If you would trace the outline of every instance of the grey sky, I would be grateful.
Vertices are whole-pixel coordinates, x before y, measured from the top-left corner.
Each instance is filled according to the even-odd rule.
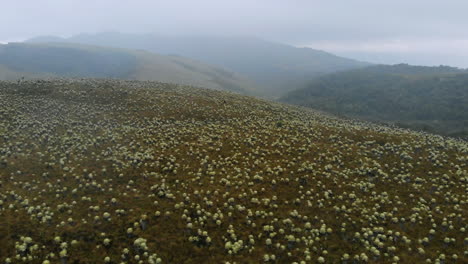
[[[116,31],[142,33],[151,32],[165,34],[250,35],[299,46],[304,46],[322,49],[340,55],[383,63],[407,62],[414,64],[427,64],[432,65],[445,64],[468,68],[468,0],[333,0],[323,1],[301,0],[188,0],[184,1],[176,0],[167,1],[145,0],[0,0],[0,42],[21,40],[40,35],[52,35],[67,36],[80,33],[91,33],[103,31]]]

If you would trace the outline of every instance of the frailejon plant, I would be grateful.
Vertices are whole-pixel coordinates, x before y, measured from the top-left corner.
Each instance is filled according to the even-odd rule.
[[[352,120],[346,120],[309,110],[219,91],[162,83],[113,80],[64,79],[41,82],[46,89],[30,92],[35,86],[27,81],[20,83],[0,82],[0,263],[195,263],[466,263],[468,255],[466,226],[468,207],[468,143],[459,140]]]

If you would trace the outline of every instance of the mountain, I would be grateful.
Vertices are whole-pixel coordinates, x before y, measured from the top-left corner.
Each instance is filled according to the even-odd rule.
[[[7,80],[18,79],[24,76],[28,78],[63,77],[90,77],[130,79],[141,80],[153,80],[205,87],[215,89],[221,89],[250,94],[255,93],[255,84],[242,76],[222,68],[209,65],[190,59],[177,56],[165,56],[143,51],[137,51],[115,48],[109,48],[78,44],[60,43],[13,43],[5,45],[0,45],[0,79]]]
[[[309,107],[341,115],[375,121],[396,123],[401,126],[455,136],[468,136],[468,70],[444,66],[436,67],[414,66],[403,64],[397,65],[380,65],[323,76],[310,82],[308,87],[291,92],[282,97],[280,101]]]
[[[425,263],[428,258],[433,263],[466,263],[466,232],[468,173],[468,143],[460,140],[332,117],[311,110],[220,91],[154,82],[85,79],[32,82],[0,82],[0,256],[3,263],[212,263]]]
[[[259,83],[263,95],[269,97],[276,97],[303,86],[309,80],[314,77],[333,72],[368,66],[370,64],[340,57],[325,52],[308,48],[300,48],[249,37],[178,36],[165,36],[150,34],[97,33],[99,34],[84,34],[73,36],[69,38],[47,37],[40,37],[28,40],[28,42],[67,42],[135,49],[142,49],[161,54],[176,54],[202,61],[209,64],[218,65],[239,73]]]

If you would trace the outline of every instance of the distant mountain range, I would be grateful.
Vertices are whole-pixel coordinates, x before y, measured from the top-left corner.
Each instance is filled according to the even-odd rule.
[[[336,73],[320,77],[310,82],[308,87],[291,92],[279,99],[284,102],[305,106],[341,115],[375,121],[396,123],[401,126],[455,136],[468,137],[468,71],[462,69],[445,66],[435,67],[412,66],[404,64],[390,66],[386,65],[378,65],[350,71]]]
[[[0,80],[13,80],[23,77],[30,78],[63,77],[80,77],[113,78],[140,80],[152,80],[197,86],[221,90],[227,90],[247,94],[255,94],[255,84],[239,74],[227,70],[220,67],[216,67],[190,59],[174,56],[167,56],[159,55],[145,51],[136,51],[124,49],[101,47],[80,44],[58,43],[11,43],[4,45],[0,45]]]
[[[323,51],[306,48],[298,48],[291,46],[248,37],[216,37],[164,36],[147,34],[97,33],[99,34],[84,34],[73,36],[69,38],[62,38],[50,36],[39,37],[28,40],[27,42],[67,42],[133,49],[141,49],[161,54],[175,54],[185,57],[192,58],[207,63],[223,67],[247,77],[259,84],[259,89],[262,95],[271,98],[277,97],[287,92],[303,87],[309,81],[318,76],[339,71],[354,69],[371,65],[367,63],[341,57]]]
[[[80,34],[69,38],[39,37],[24,42],[0,45],[0,79],[17,79],[24,75],[28,78],[60,77],[104,77],[139,80],[152,80],[197,86],[271,98],[278,98],[283,102],[305,106],[349,117],[396,124],[400,126],[454,136],[468,137],[468,70],[444,66],[436,67],[414,66],[405,64],[391,65],[373,65],[340,57],[321,51],[305,48],[299,48],[252,38],[238,37],[165,37],[151,34],[141,35],[115,33]]]

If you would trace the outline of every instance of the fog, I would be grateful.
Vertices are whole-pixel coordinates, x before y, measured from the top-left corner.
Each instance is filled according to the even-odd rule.
[[[294,0],[286,1],[272,0],[249,1],[245,0],[229,1],[210,0],[188,1],[160,1],[140,0],[126,1],[104,0],[48,0],[26,1],[2,1],[0,10],[0,42],[19,41],[41,35],[68,36],[81,33],[93,33],[105,31],[117,31],[129,33],[150,33],[184,35],[235,35],[252,36],[302,47],[310,47],[357,59],[383,63],[405,62],[414,64],[435,65],[443,64],[468,68],[468,19],[466,13],[468,2],[451,0],[447,1],[421,0],[409,1],[405,0],[383,1],[367,0],[345,1],[318,1]]]

